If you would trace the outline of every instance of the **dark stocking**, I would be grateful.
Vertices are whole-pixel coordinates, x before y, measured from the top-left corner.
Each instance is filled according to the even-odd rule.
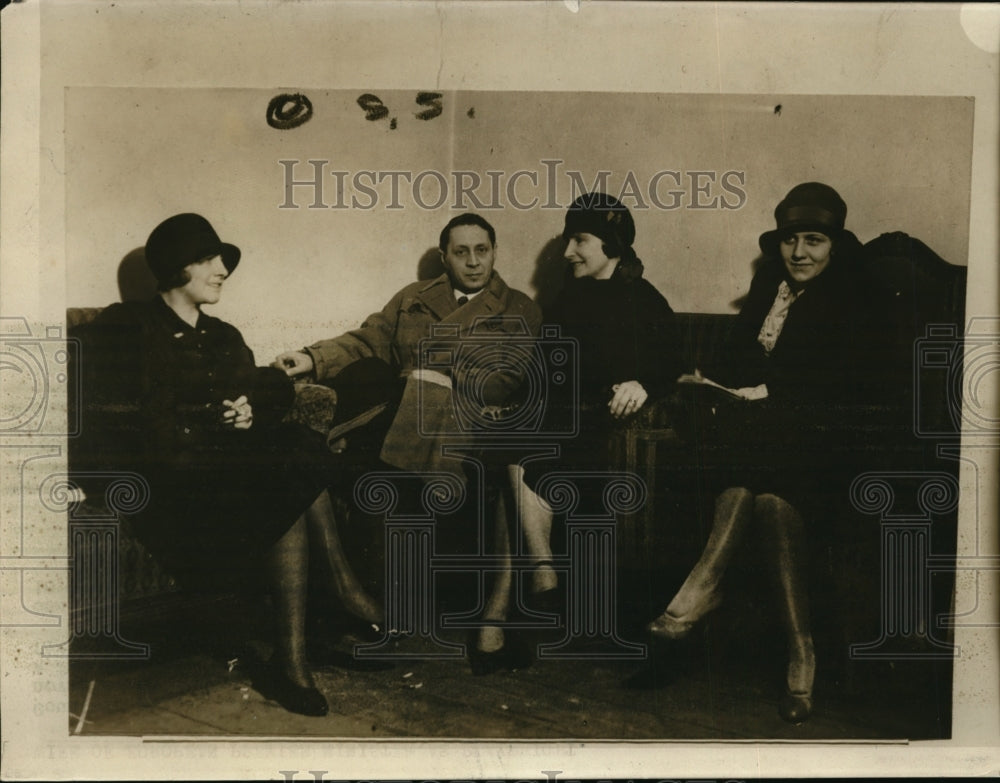
[[[503,628],[489,623],[506,620],[508,616],[512,578],[510,539],[510,527],[507,508],[507,493],[499,490],[497,497],[494,544],[496,555],[502,559],[501,569],[495,576],[493,587],[484,612],[484,626],[480,628],[477,647],[484,652],[493,652],[503,647],[504,642]]]
[[[308,558],[308,546],[305,523],[301,517],[268,552],[268,569],[273,599],[276,629],[276,661],[290,681],[298,686],[311,688],[315,685],[307,664],[305,648],[305,623],[307,596]]]
[[[761,523],[763,543],[774,559],[780,613],[786,630],[788,648],[787,695],[793,697],[793,703],[783,702],[782,713],[786,719],[797,723],[806,718],[811,710],[811,699],[815,670],[815,656],[809,616],[809,604],[805,570],[807,566],[803,520],[797,510],[787,502],[774,495],[760,495],[755,500],[755,512]],[[793,707],[797,699],[798,708]]]
[[[349,612],[357,617],[370,623],[380,625],[385,621],[382,607],[368,594],[360,583],[349,563],[340,540],[332,502],[328,493],[324,491],[316,500],[306,513],[310,542],[316,547],[329,569],[335,591]]]
[[[726,569],[742,538],[743,533],[752,517],[753,509],[753,497],[749,490],[742,488],[729,488],[720,493],[716,500],[712,529],[702,554],[680,589],[668,606],[666,613],[675,618],[683,618],[689,622],[694,622],[717,605],[720,599],[719,588]]]

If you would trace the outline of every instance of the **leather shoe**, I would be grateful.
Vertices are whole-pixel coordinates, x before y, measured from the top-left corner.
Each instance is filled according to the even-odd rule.
[[[373,624],[359,623],[350,629],[346,630],[335,639],[330,635],[325,635],[309,640],[308,647],[308,658],[315,668],[326,668],[333,667],[353,671],[384,671],[394,668],[395,664],[386,658],[372,657],[359,657],[356,653],[356,647],[382,643],[388,638],[383,630]]]
[[[320,639],[326,641],[333,641],[346,640],[354,644],[372,644],[384,641],[387,634],[384,623],[374,623],[350,616],[311,619],[307,634],[308,639]]]
[[[313,717],[321,717],[327,715],[329,711],[328,703],[322,693],[316,687],[303,687],[292,682],[284,672],[271,665],[263,674],[259,682],[254,683],[255,688],[266,698],[275,701],[287,710],[291,712]]]
[[[356,644],[377,644],[383,642],[388,635],[384,627],[379,624],[359,621],[346,628],[345,628],[341,636],[342,640]]]
[[[692,618],[693,612],[680,618],[666,611],[647,625],[646,630],[653,637],[657,639],[674,641],[683,639],[690,635],[696,624],[708,614],[717,608],[722,602],[722,595],[716,592],[711,597],[702,611]]]
[[[505,644],[497,650],[486,652],[476,646],[475,634],[472,635],[467,648],[471,668],[474,676],[485,676],[501,670],[512,671],[529,668],[533,662],[530,650],[523,644],[520,635],[508,630],[505,635]]]
[[[786,691],[779,704],[779,714],[785,721],[797,725],[806,721],[812,713],[812,693],[815,674],[815,656],[811,638],[796,644],[789,661],[786,679]]]
[[[813,706],[811,693],[802,693],[787,691],[779,703],[779,713],[782,719],[794,725],[799,725],[805,722],[811,715]]]

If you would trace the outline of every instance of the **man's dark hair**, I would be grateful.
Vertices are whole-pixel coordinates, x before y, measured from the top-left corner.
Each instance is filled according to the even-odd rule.
[[[456,226],[471,225],[478,226],[486,231],[488,235],[492,246],[496,247],[496,233],[494,228],[486,219],[475,213],[464,213],[451,219],[442,230],[439,239],[439,248],[442,254],[446,253],[450,237],[451,230]]]

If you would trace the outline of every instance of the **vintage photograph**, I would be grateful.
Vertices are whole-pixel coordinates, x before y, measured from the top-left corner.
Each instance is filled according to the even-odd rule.
[[[560,93],[74,88],[67,90],[67,324],[81,345],[77,371],[82,435],[70,442],[70,469],[87,496],[74,567],[117,554],[118,605],[74,605],[83,631],[69,642],[71,703],[91,697],[84,730],[100,733],[643,739],[829,738],[948,738],[950,730],[951,632],[959,462],[936,452],[960,432],[942,352],[955,364],[963,331],[973,102],[960,97],[756,96]],[[91,503],[114,510],[123,493],[114,551],[97,551]],[[110,574],[93,570],[84,596],[103,596]],[[138,170],[148,185],[123,200],[120,188]]]
[[[981,296],[992,268],[983,252],[984,179],[981,100],[975,90],[879,89],[855,80],[685,82],[686,57],[674,56],[678,76],[633,84],[619,72],[605,80],[585,57],[573,79],[432,78],[368,68],[333,45],[389,4],[313,5],[315,15],[341,24],[326,57],[351,75],[304,65],[267,78],[176,63],[180,78],[123,78],[98,64],[84,78],[43,70],[39,139],[61,145],[40,175],[39,307],[4,314],[6,498],[20,510],[5,523],[6,631],[31,640],[35,714],[64,760],[90,746],[113,768],[138,747],[155,759],[203,753],[218,770],[306,780],[306,756],[266,760],[262,740],[325,740],[366,758],[411,745],[434,758],[433,742],[462,742],[455,762],[497,742],[516,756],[528,742],[592,744],[618,754],[624,742],[651,752],[675,742],[762,743],[950,743],[961,737],[969,657],[996,653],[968,644],[968,629],[995,629],[995,487],[997,318]],[[600,21],[614,19],[646,57],[657,49],[640,21],[669,26],[671,5],[525,4],[554,39],[560,22],[600,49]],[[746,4],[714,17],[676,5],[677,20],[739,40],[774,10]],[[41,15],[41,47],[73,62],[69,31],[81,9],[58,4]],[[285,41],[310,16],[246,13],[247,40],[260,44],[265,19]],[[95,3],[95,42],[122,43],[123,11]],[[457,2],[468,24],[447,34],[463,52],[462,28],[480,40],[501,2],[479,17]],[[372,32],[396,68],[407,68],[395,22]],[[148,5],[151,14],[220,24],[211,11]],[[832,14],[811,8],[785,23],[791,35]],[[122,56],[155,73],[161,57],[153,47]],[[877,23],[902,38],[925,25],[888,17]],[[517,758],[518,770],[566,770],[553,760]],[[418,2],[405,7],[422,39],[429,12]]]

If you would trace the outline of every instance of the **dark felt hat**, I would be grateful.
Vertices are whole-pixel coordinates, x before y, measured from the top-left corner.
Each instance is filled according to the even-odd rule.
[[[776,207],[774,213],[777,226],[774,230],[766,232],[759,237],[759,244],[762,251],[769,254],[776,252],[777,245],[785,236],[803,231],[818,231],[836,240],[846,233],[844,229],[847,211],[846,203],[832,187],[819,182],[809,182],[796,185]]]
[[[231,273],[238,265],[241,255],[240,249],[234,245],[222,242],[208,220],[200,215],[192,213],[182,213],[166,219],[153,230],[146,243],[145,250],[146,261],[157,280],[163,282],[188,265],[219,254],[227,270]]]
[[[567,239],[575,233],[589,233],[621,249],[632,246],[635,239],[635,226],[634,221],[627,207],[614,197],[600,192],[594,192],[581,195],[571,203],[566,214],[563,238]]]

